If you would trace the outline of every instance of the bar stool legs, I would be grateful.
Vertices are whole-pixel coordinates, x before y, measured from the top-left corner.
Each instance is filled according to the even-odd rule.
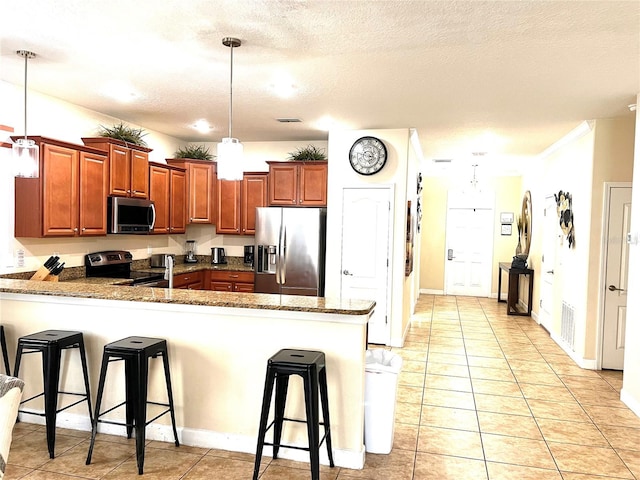
[[[330,466],[334,468],[331,440],[326,371],[324,352],[285,349],[280,351],[268,360],[256,451],[253,480],[258,479],[262,453],[264,445],[273,445],[273,459],[277,458],[280,447],[287,448],[293,448],[309,451],[311,474],[312,480],[320,480],[319,450],[322,442],[326,441]],[[284,416],[285,405],[290,375],[300,375],[303,379],[305,402],[306,420],[289,419]],[[308,448],[281,444],[282,429],[284,420],[307,424]],[[274,409],[274,419],[271,424],[267,425],[270,406],[274,383],[276,391]],[[265,442],[266,431],[273,427],[273,443]],[[323,422],[319,422],[319,414],[318,407],[319,399],[322,406]],[[324,425],[325,437],[320,438],[319,425]]]
[[[30,411],[19,410],[20,413],[33,414],[45,417],[48,450],[50,458],[54,458],[57,413],[83,402],[87,402],[90,420],[93,424],[93,416],[90,399],[90,392],[85,349],[82,332],[49,330],[19,338],[13,377],[19,377],[19,373],[22,355],[32,353],[42,353],[42,359],[44,392],[22,401],[20,405],[44,395],[44,414]],[[58,390],[59,384],[61,355],[62,351],[71,348],[79,348],[84,378],[85,393],[66,392]],[[58,394],[76,395],[83,398],[60,409],[58,407]]]
[[[135,431],[137,465],[139,474],[143,474],[145,451],[145,431],[147,425],[166,413],[170,413],[176,448],[179,446],[170,376],[169,364],[166,340],[142,337],[129,337],[122,340],[105,345],[102,362],[95,410],[96,415],[92,425],[91,440],[86,463],[90,465],[99,421],[103,422],[125,426],[127,438],[131,438],[131,434]],[[105,384],[107,370],[109,362],[121,360],[125,361],[125,401],[107,410],[100,412]],[[149,358],[154,358],[162,355],[168,399],[168,404],[147,401],[148,377],[148,364]],[[125,407],[125,423],[101,420],[100,417],[124,405]],[[169,408],[149,421],[146,420],[148,403]]]
[[[5,328],[0,324],[0,349],[2,350],[2,354],[3,358],[5,371],[6,375],[10,376],[11,372],[9,363],[8,354],[4,329]]]

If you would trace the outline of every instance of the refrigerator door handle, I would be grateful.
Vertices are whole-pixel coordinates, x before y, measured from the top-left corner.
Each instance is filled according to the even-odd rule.
[[[278,243],[276,253],[276,269],[275,276],[276,282],[279,286],[282,283],[280,278],[281,276],[281,264],[282,248],[282,244],[283,226],[281,223],[280,226],[278,236]]]
[[[284,226],[283,229],[282,252],[280,272],[281,270],[281,281],[280,283],[284,285],[286,282],[286,273],[287,251],[287,235],[286,226]]]

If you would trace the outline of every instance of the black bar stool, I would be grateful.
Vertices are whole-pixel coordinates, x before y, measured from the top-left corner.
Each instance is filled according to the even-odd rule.
[[[127,338],[105,345],[103,355],[95,409],[96,413],[92,428],[91,440],[86,463],[90,464],[99,422],[126,426],[127,438],[131,438],[133,428],[135,428],[136,450],[138,473],[142,475],[143,471],[145,448],[145,429],[147,425],[166,413],[170,413],[176,448],[179,444],[176,427],[168,357],[167,344],[166,340],[154,338],[140,337],[127,337]],[[125,401],[100,413],[100,407],[105,384],[108,362],[124,360],[125,364]],[[169,404],[147,401],[148,373],[148,360],[162,355]],[[104,415],[126,404],[126,423],[99,419]],[[146,421],[147,409],[147,404],[163,406],[169,408],[150,420]]]
[[[320,480],[319,463],[319,450],[322,443],[325,439],[331,468],[334,467],[331,443],[325,356],[323,352],[288,349],[282,349],[268,360],[258,438],[253,480],[258,480],[260,464],[264,445],[273,445],[273,459],[277,458],[279,447],[309,451],[312,480]],[[300,375],[303,379],[305,398],[306,420],[284,418],[284,412],[290,375]],[[283,425],[284,421],[306,423],[308,436],[308,448],[280,444]],[[274,381],[276,386],[274,420],[267,426]],[[273,443],[265,442],[265,433],[274,426]],[[322,406],[323,422],[319,422],[318,401],[318,387],[320,392],[320,399]],[[320,438],[319,425],[324,425],[324,436]]]
[[[6,375],[11,376],[11,372],[9,363],[8,354],[4,329],[5,328],[0,324],[0,348],[2,351],[2,353]]]
[[[54,330],[48,330],[18,338],[17,350],[14,377],[19,377],[19,372],[22,355],[32,353],[42,353],[44,392],[22,401],[21,405],[44,395],[44,413],[20,410],[19,413],[24,413],[44,416],[46,424],[47,443],[50,459],[54,458],[56,423],[57,414],[82,402],[87,402],[90,419],[93,423],[93,417],[90,399],[90,391],[85,350],[82,332]],[[85,388],[85,393],[79,393],[60,391],[59,386],[61,355],[62,351],[70,348],[79,348],[80,357],[82,365]],[[58,394],[76,395],[83,398],[58,410]]]

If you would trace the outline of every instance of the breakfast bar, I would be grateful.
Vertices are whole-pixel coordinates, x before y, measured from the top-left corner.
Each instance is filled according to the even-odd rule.
[[[102,349],[105,344],[131,335],[164,338],[168,341],[177,425],[181,444],[249,453],[255,453],[266,360],[283,347],[324,351],[326,359],[335,465],[362,469],[364,462],[364,401],[366,326],[376,303],[369,301],[329,298],[134,287],[68,282],[55,283],[0,279],[0,323],[4,326],[12,363],[18,337],[43,329],[82,330],[85,340],[92,398],[96,395]],[[112,368],[102,405],[117,405],[124,397],[123,371],[116,363]],[[86,408],[73,407],[58,415],[58,427],[82,430],[91,430]],[[64,355],[61,377],[69,391],[82,390],[82,378],[71,352]],[[162,369],[150,362],[149,399],[166,400],[166,391]],[[160,419],[147,427],[147,439],[163,441],[173,439],[169,419]],[[285,431],[287,443],[305,446],[306,432],[303,425]],[[304,401],[287,403],[286,416],[304,418]],[[41,376],[26,377],[25,398],[41,389]],[[100,431],[123,436],[125,428],[101,423]],[[296,449],[281,453],[285,458],[308,461],[308,456]],[[292,399],[302,399],[301,385],[291,381]],[[39,358],[33,358],[34,365],[24,371],[38,372]],[[114,419],[123,413],[115,411]],[[320,463],[327,463],[326,454]]]

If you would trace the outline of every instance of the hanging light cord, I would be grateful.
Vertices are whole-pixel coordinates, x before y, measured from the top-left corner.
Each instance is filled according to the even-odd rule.
[[[28,59],[29,55],[24,53],[24,137],[27,141],[27,73]]]
[[[24,139],[27,140],[27,77],[28,59],[35,58],[36,54],[30,51],[26,50],[19,50],[15,52],[24,58]]]
[[[234,46],[232,42],[230,45],[230,57],[231,61],[230,74],[230,90],[229,113],[229,138],[232,139],[232,120],[233,110],[232,106],[233,98],[233,54]]]

